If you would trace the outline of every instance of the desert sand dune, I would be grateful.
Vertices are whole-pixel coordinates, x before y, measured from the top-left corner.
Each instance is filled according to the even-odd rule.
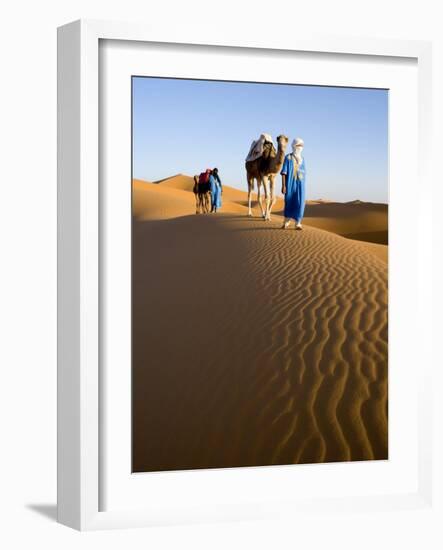
[[[388,243],[388,206],[385,204],[369,203],[356,200],[350,202],[340,203],[329,201],[307,201],[305,211],[304,224],[327,230],[351,239],[377,243],[387,245]],[[283,204],[278,202],[275,209],[276,213],[282,214]]]
[[[191,188],[190,193],[185,187],[188,182],[184,178],[179,181],[174,180],[173,185],[154,184],[140,180],[133,180],[133,214],[136,219],[170,219],[195,213],[195,196]],[[246,208],[228,199],[228,194],[224,192],[223,199],[224,209],[233,213],[246,214]],[[192,178],[188,178],[192,183],[193,187],[193,182]]]
[[[322,199],[318,200],[308,200],[306,205],[304,223],[306,225],[326,230],[351,239],[386,245],[388,244],[388,206],[383,204],[364,202],[358,200],[342,203]],[[172,177],[157,181],[161,186],[188,191],[193,191],[193,178],[181,174]],[[247,207],[247,193],[224,184],[224,199]],[[279,196],[273,210],[274,214],[283,215],[283,199]],[[258,216],[259,209],[255,201],[256,196],[254,192],[254,207]],[[379,249],[387,258],[387,250]]]
[[[155,184],[159,184],[163,187],[168,187],[188,191],[192,191],[194,183],[193,177],[182,174],[177,174],[177,175],[170,177],[165,178],[154,182]]]
[[[281,218],[277,216],[271,223],[245,216],[246,208],[237,202],[225,200],[222,214],[194,216],[194,194],[172,186],[134,182],[133,269],[133,471],[146,471],[380,459],[388,458],[387,391],[387,263],[377,251],[388,247],[349,240],[326,230],[308,227],[302,232],[280,230]]]
[[[312,226],[322,228],[352,239],[372,242],[380,244],[388,245],[388,206],[384,204],[370,203],[357,200],[345,203],[339,203],[329,202],[327,203],[307,204],[305,214],[305,223]]]

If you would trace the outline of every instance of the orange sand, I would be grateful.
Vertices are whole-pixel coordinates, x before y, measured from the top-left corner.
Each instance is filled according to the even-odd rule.
[[[221,213],[196,216],[192,179],[182,175],[154,184],[133,180],[134,225],[133,235],[133,470],[146,471],[379,459],[387,459],[387,246],[344,238],[336,233],[372,233],[387,230],[387,210],[376,205],[320,203],[307,205],[314,215],[305,219],[305,231],[279,230],[283,218],[274,215],[271,222],[246,217],[246,193],[225,186]],[[356,227],[357,211],[365,221]]]

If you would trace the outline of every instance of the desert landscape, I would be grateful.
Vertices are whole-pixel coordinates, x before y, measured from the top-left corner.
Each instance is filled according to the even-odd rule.
[[[255,217],[247,217],[247,192],[223,185],[223,208],[216,214],[196,215],[192,177],[180,174],[157,182],[133,180],[132,292],[133,296],[133,472],[388,459],[388,205],[355,201],[339,204],[325,200],[307,201],[303,231],[281,230],[282,199],[277,200],[271,221],[264,222],[255,206]]]

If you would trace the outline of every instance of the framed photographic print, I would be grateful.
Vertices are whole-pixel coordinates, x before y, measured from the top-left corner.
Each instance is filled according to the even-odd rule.
[[[297,512],[359,509],[367,511],[431,506],[431,413],[430,291],[426,281],[432,249],[419,238],[429,222],[422,215],[422,202],[430,193],[430,47],[428,43],[311,37],[255,43],[242,39],[194,42],[190,36],[164,36],[138,25],[81,20],[60,28],[58,69],[59,253],[58,461],[59,521],[80,530],[229,519],[290,516]]]

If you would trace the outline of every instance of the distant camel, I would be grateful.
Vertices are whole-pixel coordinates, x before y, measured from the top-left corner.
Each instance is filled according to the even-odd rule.
[[[276,175],[280,172],[284,162],[285,152],[288,142],[288,136],[281,135],[277,137],[278,148],[276,154],[273,144],[268,142],[264,144],[262,156],[252,161],[246,161],[245,166],[247,174],[248,190],[248,216],[252,216],[251,201],[252,203],[252,194],[254,187],[254,180],[257,180],[257,199],[262,213],[262,217],[266,220],[271,220],[271,211],[276,201],[274,191]],[[263,186],[265,195],[266,205],[264,210],[261,195],[261,186]]]
[[[209,198],[209,186],[206,184],[199,184],[199,176],[194,174],[194,182],[193,191],[195,196],[196,204],[196,214],[205,213],[209,212],[210,199]]]

